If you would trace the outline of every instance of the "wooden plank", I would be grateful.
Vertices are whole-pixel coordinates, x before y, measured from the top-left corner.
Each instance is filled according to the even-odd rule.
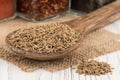
[[[5,61],[1,59],[0,60],[0,80],[8,80],[8,63]]]
[[[9,71],[10,75],[8,76],[13,78],[11,80],[17,80],[15,79],[20,80],[39,80],[40,75],[41,77],[42,70],[38,70],[30,73],[22,71],[22,70],[13,64],[10,63],[9,66],[10,73]],[[11,79],[7,79],[9,80]]]

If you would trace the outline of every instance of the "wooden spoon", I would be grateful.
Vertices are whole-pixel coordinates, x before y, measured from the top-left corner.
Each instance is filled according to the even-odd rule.
[[[80,37],[84,36],[89,33],[97,29],[105,26],[119,19],[120,19],[120,0],[118,0],[101,8],[82,17],[68,22],[64,22],[64,24],[66,24],[70,26],[70,27],[74,29],[80,33]],[[21,55],[25,57],[26,57],[38,60],[49,60],[61,58],[65,56],[70,54],[70,52],[78,48],[80,43],[79,42],[74,45],[71,47],[63,51],[56,52],[52,54],[44,54],[46,53],[42,54],[30,52],[27,52],[14,47],[10,44],[9,40],[10,36],[14,34],[15,32],[15,31],[13,32],[7,35],[9,36],[6,37],[6,41],[9,48]]]

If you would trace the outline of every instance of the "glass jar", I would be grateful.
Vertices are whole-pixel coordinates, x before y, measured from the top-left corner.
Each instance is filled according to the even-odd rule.
[[[74,10],[86,12],[90,12],[95,10],[113,1],[116,1],[114,0],[71,0],[71,8]]]
[[[0,0],[0,22],[8,20],[15,18],[15,4],[16,4],[15,0]]]
[[[20,17],[21,17],[28,20],[33,21],[38,21],[43,20],[47,18],[49,18],[55,16],[59,14],[62,14],[67,12],[69,8],[69,0],[17,0],[17,6],[18,4],[17,9],[17,11]]]

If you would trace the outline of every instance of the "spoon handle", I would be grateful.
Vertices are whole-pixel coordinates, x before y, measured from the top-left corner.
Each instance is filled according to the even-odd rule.
[[[105,26],[119,19],[120,19],[120,0],[116,0],[118,1],[115,1],[99,9],[84,16],[71,21],[67,22],[68,25],[72,27],[70,28],[73,28],[78,31],[79,31],[81,35],[85,35],[91,32],[92,31]]]

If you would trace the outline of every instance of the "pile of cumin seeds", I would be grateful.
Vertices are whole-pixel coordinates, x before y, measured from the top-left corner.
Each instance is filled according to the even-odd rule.
[[[76,72],[80,74],[91,75],[99,75],[97,76],[103,75],[108,73],[112,73],[112,69],[108,63],[104,62],[100,62],[93,60],[89,61],[83,62],[79,62],[79,64],[77,68],[77,71]]]
[[[54,23],[52,24],[40,25],[24,29],[20,29],[16,30],[14,34],[10,35],[9,38],[8,42],[13,46],[16,48],[26,51],[32,52],[35,53],[33,52],[42,53],[49,53],[65,50],[65,49],[70,47],[77,43],[79,39],[79,34],[74,30],[69,27],[68,25],[59,23]]]

